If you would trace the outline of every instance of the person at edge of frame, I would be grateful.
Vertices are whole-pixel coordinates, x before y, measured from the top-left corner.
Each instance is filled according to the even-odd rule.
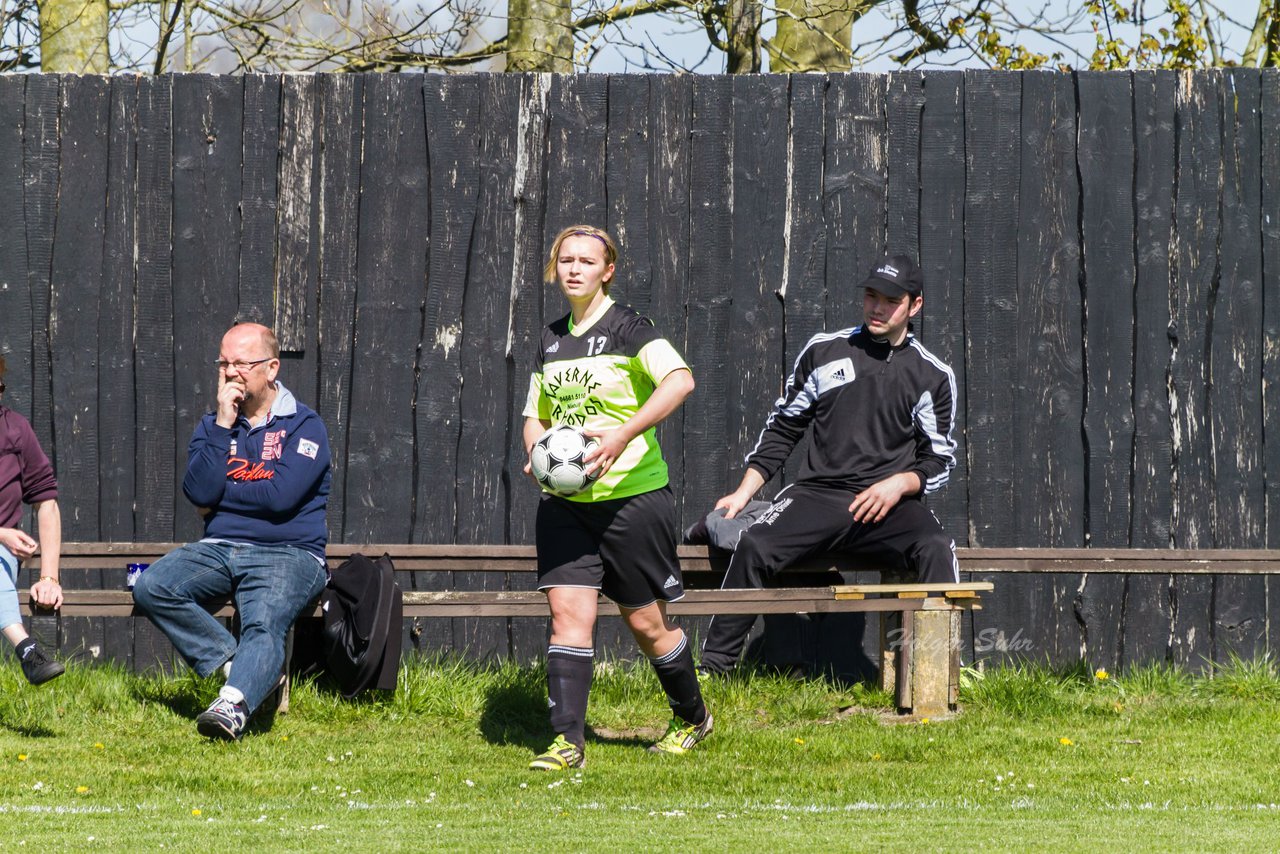
[[[239,323],[223,336],[219,358],[216,409],[201,418],[190,441],[183,491],[204,519],[205,538],[167,553],[140,575],[132,593],[139,610],[151,619],[199,676],[220,672],[227,678],[214,702],[196,718],[197,731],[210,739],[239,740],[254,712],[283,685],[286,634],[302,610],[316,598],[326,583],[326,508],[330,485],[330,447],[321,417],[304,405],[277,378],[280,366],[278,341],[270,328],[254,323]],[[232,596],[240,623],[239,641],[200,603]]]
[[[33,685],[43,684],[63,673],[65,666],[50,657],[26,631],[21,617],[18,596],[20,562],[40,554],[40,576],[30,589],[30,600],[42,607],[56,609],[62,607],[63,595],[60,582],[61,518],[58,502],[58,486],[54,470],[28,421],[12,410],[0,404],[0,631],[13,646],[25,678]],[[39,540],[20,529],[24,502],[34,509]],[[4,381],[6,366],[5,358],[0,355],[0,401],[6,389]]]
[[[558,233],[543,272],[546,283],[557,281],[571,311],[544,329],[525,408],[524,441],[527,453],[553,423],[577,426],[600,443],[586,458],[593,480],[583,492],[568,498],[543,493],[536,513],[538,588],[546,592],[551,613],[547,666],[548,700],[554,742],[528,765],[533,770],[560,771],[584,766],[586,711],[593,673],[593,634],[600,591],[615,602],[667,695],[673,714],[665,734],[647,749],[660,754],[684,754],[712,733],[713,719],[703,700],[687,636],[667,620],[666,605],[685,596],[676,550],[677,523],[667,467],[655,437],[654,426],[673,413],[694,389],[692,372],[672,345],[641,315],[609,297],[619,252],[611,236],[599,228],[577,224]]]
[[[793,370],[767,418],[757,444],[745,458],[746,470],[737,489],[719,499],[714,508],[731,520],[781,467],[808,430],[812,439],[796,481],[779,492],[768,509],[741,533],[721,587],[761,589],[789,566],[806,557],[830,551],[886,557],[914,570],[922,583],[958,582],[955,544],[920,498],[943,487],[955,462],[953,433],[957,396],[953,371],[915,339],[909,323],[923,308],[923,275],[908,255],[890,255],[875,264],[862,286],[864,324],[811,337],[797,358]],[[699,676],[729,672],[735,667],[756,615],[716,615],[709,624],[699,664]]]

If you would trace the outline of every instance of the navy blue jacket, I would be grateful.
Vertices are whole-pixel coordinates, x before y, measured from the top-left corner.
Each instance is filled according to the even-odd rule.
[[[293,545],[307,550],[323,559],[327,542],[326,507],[330,484],[330,450],[325,427],[316,412],[298,403],[290,391],[277,382],[277,393],[268,418],[255,428],[241,415],[230,429],[217,425],[214,412],[205,415],[197,426],[188,449],[188,467],[183,483],[184,494],[194,505],[211,510],[205,518],[205,539],[268,545]]]

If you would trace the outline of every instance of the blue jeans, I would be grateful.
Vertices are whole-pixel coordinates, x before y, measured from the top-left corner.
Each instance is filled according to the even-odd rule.
[[[0,630],[22,622],[19,606],[17,589],[19,568],[19,560],[5,547],[0,545]]]
[[[199,542],[183,546],[160,559],[139,576],[133,594],[136,604],[168,638],[190,666],[202,676],[208,676],[234,656],[235,661],[227,684],[241,691],[250,710],[255,710],[276,686],[284,661],[284,649],[287,632],[303,609],[318,596],[326,581],[326,570],[311,553],[293,546],[259,546],[247,544]],[[210,615],[200,603],[233,595],[240,622],[239,644],[219,619]]]

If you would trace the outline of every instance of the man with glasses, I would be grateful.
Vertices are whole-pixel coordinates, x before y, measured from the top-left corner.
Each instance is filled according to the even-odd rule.
[[[222,338],[216,410],[202,417],[190,442],[183,491],[205,520],[205,538],[169,553],[140,575],[134,589],[135,604],[166,634],[187,663],[203,677],[222,670],[227,679],[217,698],[197,719],[197,730],[208,738],[238,740],[255,709],[281,684],[287,632],[301,611],[318,596],[325,584],[326,507],[330,484],[330,460],[326,429],[316,413],[300,403],[277,378],[280,365],[278,341],[269,328],[244,322],[231,328]],[[241,622],[239,642],[201,603],[232,596]]]

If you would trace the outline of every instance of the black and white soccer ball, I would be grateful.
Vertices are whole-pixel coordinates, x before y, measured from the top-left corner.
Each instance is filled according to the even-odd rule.
[[[588,488],[596,477],[587,475],[585,457],[599,445],[598,441],[585,435],[580,429],[566,425],[556,425],[549,429],[534,443],[530,455],[532,474],[546,490],[558,496],[567,497],[578,494]]]

